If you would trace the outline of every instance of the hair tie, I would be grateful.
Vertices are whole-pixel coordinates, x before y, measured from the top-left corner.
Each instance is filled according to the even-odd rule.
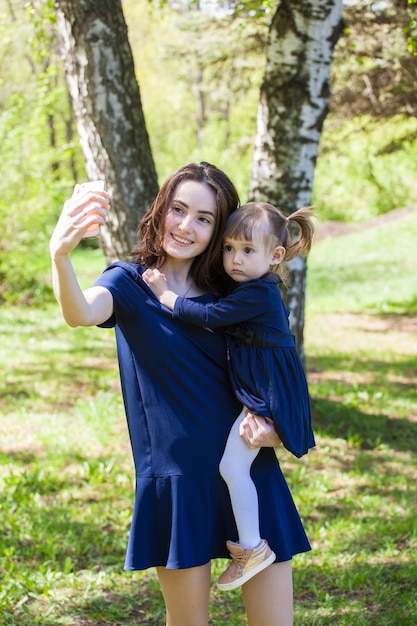
[[[290,221],[290,218],[287,216],[284,218],[287,223]]]

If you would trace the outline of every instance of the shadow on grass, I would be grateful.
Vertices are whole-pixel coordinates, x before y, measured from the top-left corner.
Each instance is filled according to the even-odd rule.
[[[371,414],[365,413],[354,407],[347,406],[339,402],[329,400],[315,396],[312,402],[315,431],[327,437],[344,439],[353,443],[356,447],[364,449],[374,449],[381,444],[385,444],[389,447],[399,451],[417,452],[417,423],[401,418],[391,418],[383,414]]]
[[[359,448],[373,449],[382,443],[396,450],[417,452],[417,422],[403,416],[409,406],[415,415],[417,404],[417,392],[415,382],[417,375],[417,354],[397,355],[396,360],[384,360],[367,358],[360,354],[341,354],[309,358],[308,363],[310,375],[314,382],[311,386],[315,430],[326,436],[345,439]]]
[[[99,626],[103,624],[110,624],[128,626],[147,624],[158,626],[165,626],[166,622],[165,607],[157,578],[152,581],[146,574],[144,580],[139,582],[140,590],[130,594],[126,593],[122,594],[108,593],[102,595],[99,599],[87,602],[74,610],[78,625]],[[218,592],[212,592],[209,607],[210,623],[225,626],[236,626],[242,624],[246,624],[245,611],[241,592],[232,594],[226,594]],[[72,612],[65,611],[64,615],[72,614]]]
[[[4,371],[3,376],[0,380],[0,405],[6,410],[13,410],[18,402],[35,405],[39,400],[44,407],[59,402],[66,406],[72,406],[78,398],[87,393],[93,393],[100,389],[110,388],[114,392],[114,381],[118,380],[116,352],[113,335],[88,329],[53,329],[37,336],[32,328],[23,342],[22,338],[24,328],[29,327],[25,321],[26,326],[22,329],[19,342],[12,338],[4,357],[12,362],[10,368]]]
[[[37,461],[38,459],[37,455],[30,450],[22,449],[24,450],[19,450],[4,452],[0,449],[0,465],[12,464],[15,466],[25,466],[33,463]]]
[[[148,584],[141,584],[141,589],[139,593],[126,594],[120,593],[105,593],[99,598],[88,601],[81,606],[65,610],[64,615],[76,616],[77,623],[90,625],[111,624],[129,625],[138,624],[151,624],[159,626],[165,626],[165,611],[161,593]]]
[[[334,568],[325,565],[314,565],[310,563],[303,568],[295,568],[294,576],[295,584],[295,602],[296,616],[295,623],[318,626],[338,625],[371,626],[416,626],[417,597],[415,583],[417,572],[417,564],[410,562],[396,564],[389,560],[373,564],[360,558],[353,562],[346,562],[343,568],[339,568],[335,577]]]
[[[130,481],[120,482],[117,470],[108,471],[109,457],[85,458],[80,455],[66,455],[65,467],[51,466],[44,468],[40,465],[11,474],[5,478],[0,511],[0,522],[2,526],[2,535],[0,541],[0,553],[9,555],[4,562],[5,569],[19,570],[24,579],[44,570],[55,572],[68,570],[74,572],[92,566],[96,568],[123,563],[130,520],[123,512],[129,509],[134,496]],[[26,457],[20,453],[4,455],[4,459],[23,461]]]
[[[375,564],[362,561],[345,563],[344,568],[339,568],[336,576],[333,568],[329,565],[318,566],[310,563],[302,568],[296,567],[294,574],[295,584],[295,623],[305,626],[351,625],[356,626],[415,626],[417,599],[415,589],[416,563],[396,564],[388,561]],[[165,626],[165,612],[161,594],[156,580],[145,574],[143,579],[131,582],[129,588],[123,592],[103,590],[98,597],[61,602],[55,608],[54,617],[32,613],[20,610],[3,612],[0,621],[1,626],[54,626],[67,623],[76,626],[133,626],[144,625]],[[224,594],[220,599],[214,596],[210,605],[211,623],[221,626],[235,626],[246,623],[240,594]]]
[[[12,372],[0,387],[0,402],[3,401],[6,405],[15,406],[18,402],[35,406],[40,402],[42,406],[49,407],[57,406],[72,407],[78,399],[86,395],[94,396],[99,390],[109,390],[114,392],[116,383],[118,379],[115,373],[115,363],[112,359],[105,360],[104,358],[93,362],[84,355],[84,361],[77,356],[72,361],[70,353],[58,363],[53,359],[45,359],[41,362],[36,363],[35,372],[28,366],[14,367]],[[45,397],[44,389],[47,385],[50,393]],[[72,382],[76,380],[76,391]]]
[[[102,626],[106,625],[123,626],[152,625],[165,626],[166,620],[165,606],[157,577],[151,572],[137,572],[133,581],[128,572],[118,577],[123,590],[115,582],[96,592],[90,590],[88,598],[81,588],[79,595],[56,602],[48,600],[43,611],[42,604],[29,603],[23,607],[5,610],[1,613],[0,626],[55,626],[59,624],[70,624],[74,626]],[[237,626],[246,622],[245,613],[241,591],[230,594],[222,594],[214,589],[214,582],[209,607],[210,623],[227,626]]]
[[[103,590],[98,597],[81,600],[76,599],[70,604],[67,600],[58,604],[54,610],[54,617],[32,613],[29,606],[26,613],[20,609],[16,611],[6,610],[0,618],[0,626],[55,626],[59,624],[70,624],[76,626],[102,626],[106,625],[121,626],[133,626],[144,625],[165,626],[166,622],[165,606],[157,579],[145,574],[142,580],[136,581],[134,590],[131,583],[129,589],[123,592]],[[214,592],[210,599],[209,611],[210,615],[210,623],[222,626],[237,626],[246,623],[245,612],[241,593],[227,594],[221,594],[220,598]]]
[[[145,581],[137,585],[136,591],[120,593],[116,591],[102,591],[99,597],[91,598],[83,601],[76,598],[70,604],[67,599],[55,607],[53,613],[54,617],[47,616],[50,611],[45,611],[45,615],[40,615],[41,611],[35,611],[29,604],[25,608],[25,612],[21,609],[4,611],[0,618],[0,625],[9,626],[13,625],[26,626],[55,626],[59,624],[69,624],[79,626],[101,626],[106,625],[129,626],[147,624],[152,624],[158,626],[165,626],[165,611],[161,593],[153,585]]]
[[[358,351],[354,353],[342,353],[319,356],[307,356],[308,368],[312,372],[334,372],[338,374],[340,381],[348,381],[351,375],[358,377],[363,376],[363,382],[359,383],[365,388],[370,386],[374,391],[379,388],[396,390],[397,382],[401,381],[416,394],[415,379],[417,372],[417,354],[398,354],[390,360],[385,360],[370,358]]]

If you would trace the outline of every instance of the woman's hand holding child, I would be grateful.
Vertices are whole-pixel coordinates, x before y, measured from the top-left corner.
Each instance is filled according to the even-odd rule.
[[[245,416],[240,425],[239,431],[241,437],[248,448],[253,449],[261,447],[275,447],[281,445],[281,441],[274,428],[272,421],[262,417],[257,416],[247,411]]]

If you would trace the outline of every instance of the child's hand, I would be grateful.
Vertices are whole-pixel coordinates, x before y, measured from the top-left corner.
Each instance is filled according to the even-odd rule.
[[[171,310],[173,310],[177,298],[177,294],[170,290],[165,275],[161,273],[158,269],[148,269],[143,273],[142,277],[144,281],[154,292],[161,304],[162,304]]]
[[[164,292],[169,290],[167,281],[165,275],[157,269],[148,269],[143,273],[142,277],[144,281],[154,292],[159,299]]]

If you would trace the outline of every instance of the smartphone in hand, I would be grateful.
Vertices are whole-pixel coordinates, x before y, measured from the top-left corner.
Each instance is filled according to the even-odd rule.
[[[105,181],[101,180],[91,181],[79,184],[75,188],[74,193],[79,193],[87,191],[106,191],[106,185]],[[86,232],[82,238],[87,238],[94,237],[98,235],[100,230],[100,225],[93,224]]]

